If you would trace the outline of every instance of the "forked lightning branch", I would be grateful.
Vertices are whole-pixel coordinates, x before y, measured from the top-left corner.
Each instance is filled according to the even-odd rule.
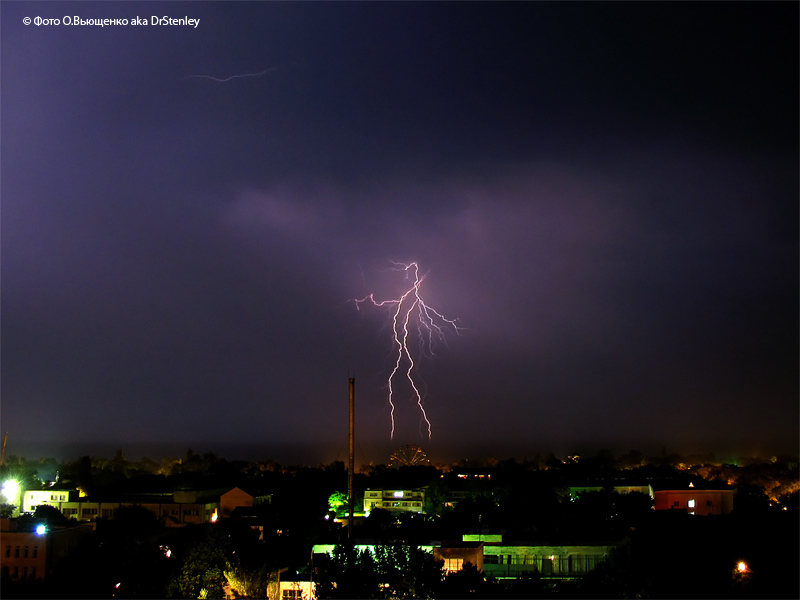
[[[402,263],[393,263],[395,271],[404,272],[411,285],[400,297],[377,301],[372,293],[361,299],[354,300],[358,310],[365,303],[378,307],[394,307],[392,321],[393,343],[396,354],[395,364],[388,378],[388,402],[390,406],[391,429],[390,438],[394,438],[395,426],[395,378],[405,376],[413,391],[413,395],[427,429],[429,440],[432,435],[431,424],[424,407],[423,397],[414,373],[420,359],[415,360],[414,355],[411,350],[410,339],[416,337],[420,351],[433,353],[434,343],[446,341],[445,333],[450,329],[459,335],[462,328],[457,325],[457,319],[449,319],[425,302],[420,291],[426,275],[420,276],[418,263],[412,262],[408,264]]]

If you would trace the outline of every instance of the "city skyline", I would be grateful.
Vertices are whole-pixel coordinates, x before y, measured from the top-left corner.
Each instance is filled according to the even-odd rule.
[[[798,6],[794,3],[58,3],[2,3],[2,152],[0,426],[14,444],[44,447],[167,445],[213,451],[231,446],[319,447],[327,460],[347,440],[347,377],[355,377],[358,438],[365,449],[423,445],[431,456],[448,456],[458,448],[487,448],[497,454],[594,447],[786,453],[798,448]],[[412,392],[400,385],[392,440],[387,384],[395,359],[391,311],[357,309],[355,298],[385,299],[405,290],[392,264],[418,262],[426,300],[460,327],[417,364],[431,436]],[[147,26],[25,25],[24,18],[63,18],[64,14],[87,19],[146,19]],[[196,26],[150,24],[153,16],[198,19]]]

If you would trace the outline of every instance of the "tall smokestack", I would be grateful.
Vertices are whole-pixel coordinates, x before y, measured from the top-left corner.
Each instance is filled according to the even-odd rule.
[[[355,378],[349,378],[349,466],[348,489],[348,539],[352,539],[354,513],[353,509],[354,493],[353,485],[354,475],[354,392]]]

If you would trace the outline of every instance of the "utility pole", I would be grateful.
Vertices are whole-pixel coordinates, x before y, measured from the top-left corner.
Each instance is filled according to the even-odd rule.
[[[354,513],[353,508],[353,500],[354,492],[353,488],[354,472],[354,394],[355,378],[351,377],[349,380],[349,462],[348,485],[348,539],[352,539]]]

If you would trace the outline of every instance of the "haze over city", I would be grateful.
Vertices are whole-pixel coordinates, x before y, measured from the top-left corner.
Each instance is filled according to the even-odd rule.
[[[597,448],[778,454],[798,448],[798,3],[425,3],[7,2],[0,5],[2,155],[0,427],[9,434],[9,453],[70,456],[121,446],[130,454],[160,451],[270,452],[284,461],[342,459],[346,453],[348,377],[356,377],[358,462],[382,462],[400,444],[423,445],[432,460]],[[396,358],[391,307],[356,305],[355,299],[389,300],[409,289],[409,273],[396,265],[418,263],[425,302],[458,324],[416,362],[431,438],[407,381],[398,380],[393,440],[387,386]],[[39,26],[23,18],[200,19],[193,25]]]

